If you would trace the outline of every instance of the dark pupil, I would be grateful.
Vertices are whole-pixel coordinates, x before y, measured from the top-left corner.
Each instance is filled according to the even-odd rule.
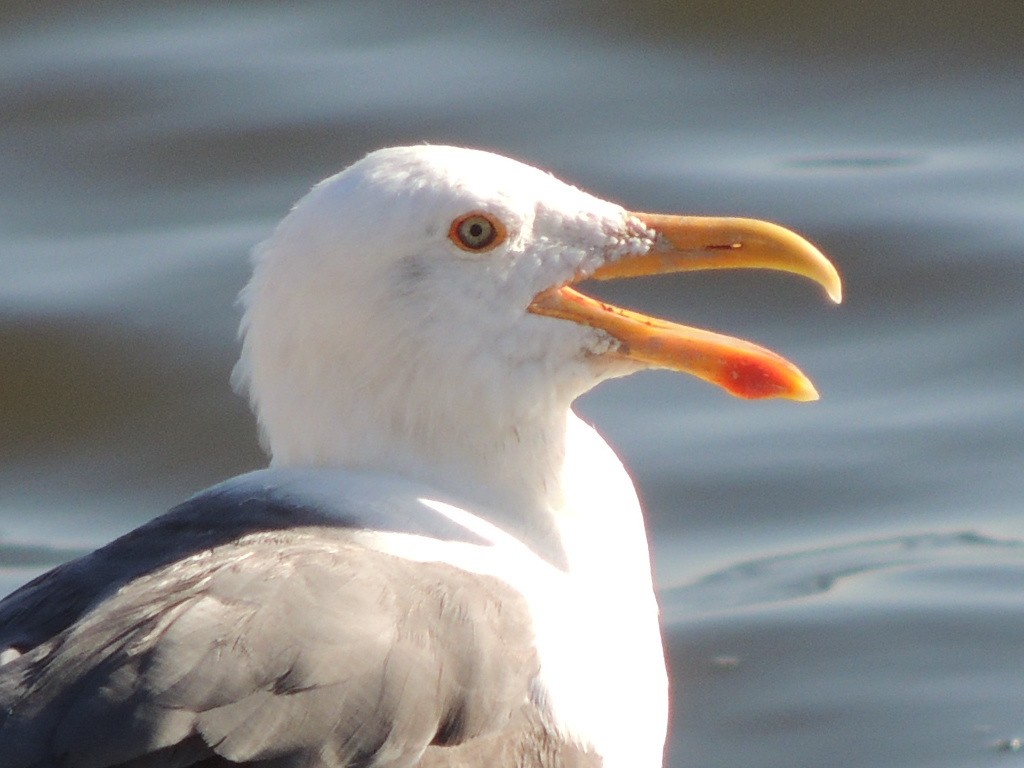
[[[489,223],[484,220],[476,219],[465,223],[463,226],[463,237],[467,245],[479,247],[486,246],[490,240],[492,235],[492,229]]]

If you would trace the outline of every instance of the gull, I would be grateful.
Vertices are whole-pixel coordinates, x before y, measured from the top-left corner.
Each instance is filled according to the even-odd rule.
[[[841,279],[815,246],[781,226],[755,220],[634,213],[575,188],[536,168],[480,150],[438,146],[380,149],[314,187],[254,252],[252,278],[242,293],[241,351],[234,382],[250,398],[271,466],[223,482],[92,553],[40,576],[0,602],[0,764],[5,768],[224,768],[235,764],[266,768],[555,768],[655,768],[662,765],[668,717],[668,682],[644,521],[632,480],[606,442],[571,411],[574,399],[606,379],[656,367],[693,374],[744,398],[816,399],[814,386],[792,363],[754,344],[609,305],[576,290],[579,282],[708,269],[778,269],[813,279],[839,302]]]

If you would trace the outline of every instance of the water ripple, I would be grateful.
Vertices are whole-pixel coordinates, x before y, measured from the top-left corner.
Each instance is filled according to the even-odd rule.
[[[915,534],[863,540],[783,554],[776,554],[735,563],[663,592],[662,599],[666,615],[670,618],[791,600],[827,593],[854,576],[910,566],[941,564],[988,563],[995,552],[1024,554],[1024,540],[997,537],[969,531]]]

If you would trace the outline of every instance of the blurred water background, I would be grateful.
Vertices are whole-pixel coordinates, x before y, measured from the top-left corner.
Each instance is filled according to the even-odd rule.
[[[837,309],[805,281],[761,273],[691,275],[594,288],[612,301],[766,343],[804,367],[824,397],[817,405],[739,402],[692,379],[653,373],[606,385],[579,403],[630,465],[648,509],[675,683],[669,765],[678,768],[1024,765],[1024,467],[1024,4],[1021,0],[699,1],[466,3],[22,2],[0,9],[0,587],[3,591],[138,524],[206,485],[264,463],[246,407],[227,384],[236,353],[234,296],[247,278],[247,252],[315,181],[380,146],[428,141],[490,148],[525,160],[634,209],[753,216],[778,220],[806,234],[832,256],[845,276],[847,302]]]

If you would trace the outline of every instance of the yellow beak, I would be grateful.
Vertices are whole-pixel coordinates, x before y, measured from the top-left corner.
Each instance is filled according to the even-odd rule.
[[[545,290],[534,298],[528,310],[536,314],[569,320],[605,331],[620,344],[612,353],[647,365],[688,373],[720,386],[732,394],[744,398],[780,397],[803,401],[819,399],[813,384],[796,366],[771,351],[739,339],[654,318],[597,301],[566,285]],[[777,270],[798,274],[820,283],[835,303],[841,302],[841,281],[837,271],[824,255],[804,238],[776,224],[751,219],[695,217],[634,213],[634,217],[654,233],[654,244],[646,253],[623,257],[605,264],[586,277],[601,280],[698,270],[748,268]]]

